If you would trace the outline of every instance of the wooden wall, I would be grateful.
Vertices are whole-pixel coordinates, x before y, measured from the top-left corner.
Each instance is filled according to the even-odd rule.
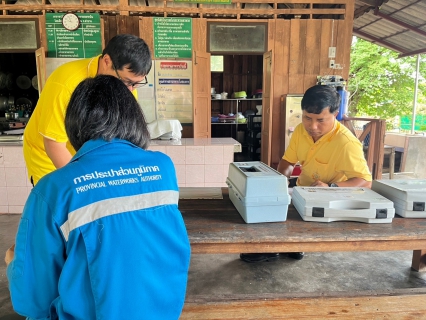
[[[347,79],[349,70],[350,56],[350,47],[352,36],[354,5],[354,0],[345,0],[337,1],[343,5],[334,5],[336,0],[325,0],[321,2],[333,4],[327,9],[321,9],[320,15],[315,8],[306,9],[309,14],[303,16],[309,19],[298,19],[292,15],[305,9],[274,9],[273,19],[260,19],[268,22],[268,50],[272,50],[273,58],[273,95],[271,144],[272,156],[271,166],[276,166],[284,151],[283,126],[282,112],[280,104],[281,96],[288,93],[301,94],[308,88],[315,84],[317,75],[339,75]],[[231,94],[237,90],[251,91],[253,87],[260,87],[258,76],[252,76],[243,73],[253,67],[254,74],[258,74],[260,65],[255,57],[238,58],[232,60],[227,58],[225,62],[226,71],[221,80],[213,77],[213,81],[219,81],[218,88]],[[104,22],[103,26],[104,42],[108,41],[115,35],[121,33],[129,33],[137,35],[144,39],[153,50],[153,38],[152,17],[140,15],[115,15],[103,14],[102,18]],[[227,19],[198,17],[193,19],[193,51],[206,52],[207,30],[207,21],[230,21]],[[329,69],[328,49],[331,45],[337,48],[335,62],[341,65],[344,69]],[[46,48],[45,21],[43,14],[37,14],[41,31],[40,38],[42,45]],[[237,11],[237,21],[248,23],[260,20],[252,19],[242,19]],[[292,19],[284,19],[278,18],[281,14],[285,17],[287,13],[291,13]],[[0,18],[24,18],[24,15],[18,16],[8,15]],[[3,14],[8,13],[10,9],[8,5],[3,5]],[[41,5],[36,7],[43,12],[48,6]],[[126,9],[126,6],[120,7],[121,1],[118,9]],[[292,0],[288,2],[300,3]]]
[[[350,59],[350,49],[352,38],[352,26],[353,16],[343,20],[332,20],[328,19],[318,20],[299,19],[270,21],[274,24],[272,32],[274,36],[273,43],[270,47],[274,55],[273,66],[273,99],[272,136],[272,166],[276,167],[284,152],[284,113],[285,109],[280,106],[282,94],[302,94],[310,87],[316,84],[317,76],[332,75],[338,75],[348,79]],[[336,47],[335,63],[342,65],[343,69],[329,69],[328,48],[332,46]]]
[[[138,36],[145,38],[140,35],[139,24],[140,17],[136,16],[123,16],[119,15],[109,16],[103,15],[102,19],[104,23],[104,40],[106,44],[107,42],[117,34],[130,34]]]

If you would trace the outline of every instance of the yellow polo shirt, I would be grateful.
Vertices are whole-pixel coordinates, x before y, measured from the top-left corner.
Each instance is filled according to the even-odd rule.
[[[290,140],[289,146],[285,152],[283,159],[294,164],[298,162],[302,165],[302,171],[297,181],[297,185],[302,186],[309,186],[316,181],[319,180],[325,183],[334,183],[347,180],[356,177],[364,179],[369,182],[373,180],[365,159],[361,142],[344,126],[340,122],[335,121],[334,128],[328,133],[315,142],[305,129],[301,123],[297,126]]]
[[[69,142],[66,132],[64,121],[67,107],[72,93],[80,82],[89,77],[96,77],[100,55],[92,58],[76,60],[62,65],[55,70],[49,77],[41,93],[35,109],[25,129],[24,133],[23,150],[28,172],[29,179],[33,178],[34,185],[45,175],[56,169],[52,162],[46,153],[44,146],[43,137],[46,137],[57,142],[66,142],[66,147],[73,156],[76,152]],[[137,99],[137,93],[134,89],[133,93]]]

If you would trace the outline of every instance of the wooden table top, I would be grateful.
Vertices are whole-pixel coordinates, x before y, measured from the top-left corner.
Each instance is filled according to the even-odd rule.
[[[253,252],[300,252],[363,251],[420,250],[426,249],[426,219],[409,219],[396,216],[391,224],[370,224],[358,222],[336,222],[324,223],[303,221],[291,203],[288,208],[287,221],[281,222],[246,224],[228,197],[228,188],[223,188],[224,199],[216,200],[179,200],[179,207],[184,219],[188,233],[193,253],[230,253]]]

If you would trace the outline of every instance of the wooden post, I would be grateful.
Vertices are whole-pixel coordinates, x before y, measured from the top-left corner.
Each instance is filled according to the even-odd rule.
[[[421,272],[422,272],[426,271],[426,250],[414,250],[413,253],[412,264],[411,268],[416,271]]]

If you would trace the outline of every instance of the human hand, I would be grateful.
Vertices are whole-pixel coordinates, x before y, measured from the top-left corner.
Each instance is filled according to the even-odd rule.
[[[319,180],[317,180],[312,184],[310,185],[313,187],[329,187],[328,184],[325,183]]]
[[[6,251],[5,260],[7,267],[13,259],[14,257],[14,252],[15,244],[14,244]]]

